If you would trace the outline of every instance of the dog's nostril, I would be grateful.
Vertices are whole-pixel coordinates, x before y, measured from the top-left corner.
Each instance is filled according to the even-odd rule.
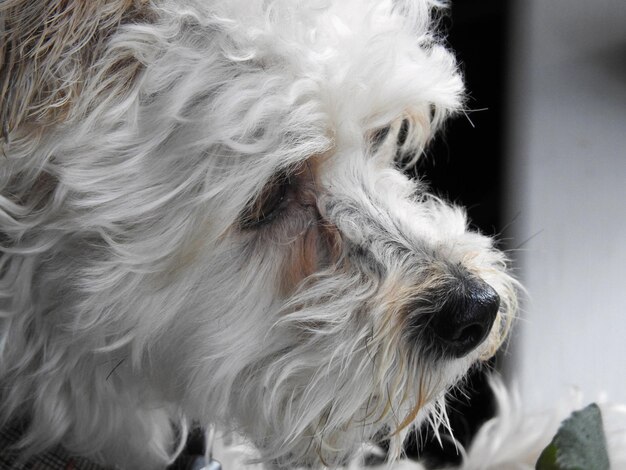
[[[434,334],[435,340],[443,349],[445,354],[456,358],[464,356],[477,347],[488,335],[492,327],[498,312],[500,303],[500,298],[493,288],[481,280],[473,279],[467,282],[447,299],[443,306],[428,325]]]

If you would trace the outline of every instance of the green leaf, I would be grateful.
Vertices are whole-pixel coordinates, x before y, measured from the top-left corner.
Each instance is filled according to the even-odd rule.
[[[582,410],[574,412],[570,417],[563,422],[555,437],[542,453],[536,465],[536,470],[606,470],[610,468],[600,409],[596,404],[591,404]]]
[[[536,470],[559,470],[556,459],[557,457],[557,447],[552,443],[544,449],[539,458],[536,465]]]

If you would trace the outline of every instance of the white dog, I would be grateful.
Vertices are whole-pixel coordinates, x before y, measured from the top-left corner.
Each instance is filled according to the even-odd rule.
[[[516,308],[516,284],[490,238],[468,230],[464,211],[427,194],[425,186],[406,177],[401,168],[413,162],[445,117],[459,109],[462,84],[454,59],[434,34],[435,0],[144,0],[54,1],[5,0],[0,5],[3,62],[0,74],[3,153],[0,157],[0,427],[20,430],[19,452],[25,459],[60,445],[74,454],[126,469],[159,469],[172,460],[191,420],[241,434],[254,445],[269,468],[341,466],[365,443],[390,438],[395,459],[410,427],[429,419],[436,424],[445,419],[444,395],[474,363],[492,356],[504,338]]]

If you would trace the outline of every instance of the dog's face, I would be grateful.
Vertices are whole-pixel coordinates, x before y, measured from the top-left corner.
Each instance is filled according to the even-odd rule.
[[[478,360],[490,357],[502,341],[515,301],[513,283],[506,273],[504,259],[486,236],[469,231],[463,211],[428,195],[425,185],[409,179],[400,167],[419,154],[439,121],[456,106],[461,85],[451,56],[423,32],[418,37],[400,7],[393,10],[390,3],[338,2],[327,10],[299,9],[265,13],[278,15],[274,23],[263,23],[261,11],[252,16],[260,20],[231,33],[233,59],[218,65],[207,63],[209,72],[223,78],[219,88],[190,105],[191,121],[197,126],[209,105],[214,114],[205,126],[217,146],[207,156],[207,190],[214,192],[205,209],[206,222],[191,253],[175,258],[188,260],[190,266],[174,268],[195,273],[193,321],[179,321],[186,345],[165,346],[163,360],[186,364],[176,382],[184,385],[187,402],[199,407],[191,413],[234,424],[260,447],[266,458],[288,463],[341,462],[360,442],[375,435],[401,437],[409,425],[434,413],[445,392]]]
[[[57,322],[81,340],[66,341],[66,347],[81,348],[86,361],[105,355],[133,358],[114,386],[124,388],[132,381],[151,389],[150,395],[181,406],[187,416],[241,432],[258,446],[264,458],[279,464],[341,464],[367,439],[392,437],[397,449],[409,425],[427,418],[444,419],[441,404],[445,392],[476,362],[491,356],[502,341],[515,310],[515,284],[506,271],[505,259],[488,237],[468,230],[464,212],[428,194],[425,184],[408,178],[402,168],[417,158],[441,121],[458,107],[461,82],[451,56],[429,33],[431,3],[351,0],[332,2],[221,2],[181,6],[169,1],[150,14],[150,24],[128,25],[118,31],[75,109],[78,115],[41,143],[44,169],[57,183],[47,227],[56,250],[40,262],[36,282],[39,296],[64,297],[65,309],[53,312]],[[141,63],[142,69],[120,96],[110,95],[110,73],[125,66],[120,57]]]

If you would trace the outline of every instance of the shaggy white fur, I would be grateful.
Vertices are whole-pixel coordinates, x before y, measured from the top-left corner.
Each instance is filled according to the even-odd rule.
[[[10,0],[0,7],[4,54],[8,59],[2,72],[3,153],[0,162],[0,425],[27,424],[20,446],[26,458],[60,443],[72,452],[127,469],[161,469],[176,456],[190,419],[238,432],[254,444],[268,467],[342,465],[367,442],[390,437],[395,458],[411,425],[429,419],[437,426],[446,420],[443,396],[475,362],[492,356],[504,337],[516,310],[516,282],[508,275],[505,258],[487,237],[468,230],[464,211],[428,195],[422,183],[409,180],[399,167],[415,160],[446,116],[459,109],[462,84],[452,55],[440,44],[434,31],[435,0],[180,0],[72,2]],[[488,328],[464,353],[446,354],[429,335],[433,318],[478,289],[500,299]]]
[[[527,412],[514,385],[509,391],[499,377],[492,377],[491,387],[494,392],[497,408],[497,415],[484,424],[474,439],[470,448],[465,450],[461,445],[457,447],[463,458],[463,463],[455,470],[534,470],[536,462],[544,448],[549,444],[556,433],[562,421],[575,411],[585,406],[581,394],[573,391],[570,396],[564,397],[554,408],[540,412]],[[601,400],[600,405],[610,461],[612,469],[626,469],[626,406],[613,404]],[[227,440],[217,440],[214,455],[223,465],[224,470],[236,469],[247,470],[262,470],[262,465],[249,463],[259,456],[255,449],[236,437],[230,436]],[[344,470],[425,470],[424,466],[415,461],[403,460],[393,464],[385,464],[378,466],[363,466],[361,458],[357,457]],[[376,453],[376,448],[364,446],[362,453]]]

